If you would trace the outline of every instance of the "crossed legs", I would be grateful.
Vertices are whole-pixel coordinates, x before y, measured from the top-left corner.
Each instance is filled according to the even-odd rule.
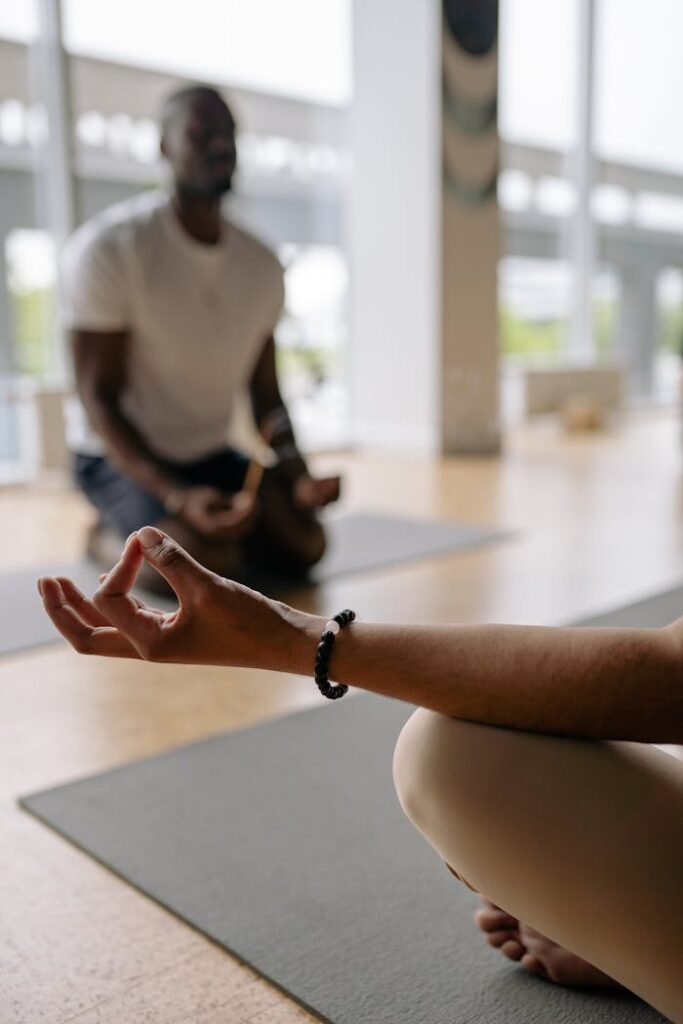
[[[683,763],[653,747],[629,743],[603,743],[530,734],[464,722],[421,709],[412,716],[399,737],[394,758],[394,775],[399,798],[406,814],[453,871],[490,902],[479,923],[490,932],[508,933],[501,943],[516,941],[515,960],[530,955],[524,966],[552,977],[541,962],[558,946],[597,970],[591,984],[612,979],[643,998],[676,1022],[683,1022],[683,985],[680,918],[683,913]],[[534,945],[536,935],[548,945]]]
[[[222,576],[231,577],[239,576],[245,561],[274,577],[300,576],[319,561],[325,551],[326,543],[324,530],[316,512],[298,508],[293,499],[290,485],[278,470],[267,470],[261,484],[257,514],[245,537],[239,540],[212,539],[201,536],[178,517],[148,515],[135,525],[152,523],[171,536],[201,564]],[[99,524],[91,532],[88,544],[89,554],[105,569],[109,569],[120,557],[125,536]],[[157,573],[144,566],[139,581],[147,589],[166,593],[167,587]],[[118,474],[119,479],[115,481],[120,490],[132,490],[135,498],[135,487]],[[151,500],[150,511],[155,512],[157,503]],[[147,504],[142,494],[142,508]]]

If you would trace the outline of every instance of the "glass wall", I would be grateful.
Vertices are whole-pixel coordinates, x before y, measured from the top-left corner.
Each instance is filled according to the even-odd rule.
[[[678,44],[683,28],[683,7],[675,0],[655,0],[646,7],[638,0],[500,0],[500,125],[502,156],[499,195],[505,231],[505,246],[499,274],[501,338],[508,368],[577,361],[576,339],[572,337],[577,282],[582,281],[573,243],[579,214],[579,144],[585,136],[590,146],[587,193],[591,318],[579,354],[583,361],[617,360],[628,368],[632,395],[648,399],[672,397],[676,370],[671,358],[677,270],[683,263],[683,135],[678,130],[678,102],[683,76]],[[580,82],[592,69],[593,89],[586,111],[581,107]]]
[[[570,323],[572,275],[568,226],[577,199],[571,173],[571,156],[576,140],[578,21],[576,0],[557,0],[552,5],[540,0],[502,0],[500,5],[499,128],[501,139],[501,167],[499,195],[504,227],[504,254],[499,267],[499,300],[501,344],[508,366],[544,364],[561,358],[566,349]]]
[[[48,367],[55,327],[54,312],[54,253],[49,233],[45,231],[45,211],[40,170],[46,138],[45,117],[30,56],[37,43],[37,12],[33,0],[8,0],[0,6],[0,483],[26,478],[36,471],[38,453],[34,394]]]
[[[286,268],[287,306],[278,337],[282,381],[305,445],[339,444],[348,436],[350,409],[345,362],[348,345],[348,268],[344,241],[345,201],[350,169],[346,120],[351,101],[350,0],[194,0],[190,32],[187,5],[125,0],[114,6],[79,0],[61,0],[70,89],[73,223],[162,179],[155,118],[162,95],[185,78],[207,80],[228,90],[240,124],[238,183],[228,212],[273,245]],[[619,360],[629,366],[633,391],[642,396],[672,396],[677,372],[674,337],[683,255],[683,135],[678,131],[677,104],[683,72],[677,46],[683,27],[683,8],[677,0],[650,0],[646,13],[638,0],[500,0],[500,101],[501,167],[499,195],[504,227],[504,250],[499,269],[500,325],[506,368],[521,374],[528,366],[565,363],[576,357],[573,329],[577,275],[574,240],[579,198],[577,150],[581,135],[580,93],[587,43],[581,12],[592,7],[594,89],[592,97],[590,227],[593,263],[588,351],[591,360]],[[57,240],[65,225],[64,202],[51,193],[57,138],[48,139],[48,88],[40,72],[46,37],[35,0],[2,0],[0,14],[0,476],[29,471],[36,461],[36,431],[30,396],[44,387],[64,387],[65,369],[55,314]]]
[[[612,218],[596,217],[598,244],[622,284],[624,324],[617,343],[618,356],[631,366],[633,390],[637,395],[668,399],[677,394],[680,302],[680,270],[683,260],[683,134],[679,129],[683,66],[680,59],[680,40],[683,29],[683,7],[675,0],[650,0],[645,8],[638,0],[600,0],[596,8],[595,42],[594,143],[597,176],[603,188],[612,191]]]

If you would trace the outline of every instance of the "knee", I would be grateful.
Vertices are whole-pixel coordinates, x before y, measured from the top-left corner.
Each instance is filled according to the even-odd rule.
[[[296,535],[280,539],[274,543],[274,561],[286,571],[292,571],[296,574],[304,574],[319,562],[325,552],[327,544],[325,532],[321,524],[316,519],[312,519],[301,527]]]
[[[436,753],[432,738],[439,716],[434,712],[419,708],[411,717],[401,731],[394,751],[393,764],[393,775],[396,792],[402,808],[407,817],[420,829],[428,815],[428,810],[438,798],[440,766],[436,763]]]
[[[316,520],[312,520],[310,525],[301,541],[301,545],[298,554],[303,569],[310,569],[321,560],[326,550],[327,542],[325,532],[321,524]]]
[[[477,744],[472,742],[472,732],[477,726],[421,708],[412,715],[400,734],[394,751],[393,768],[394,783],[399,801],[407,817],[428,838],[439,831],[439,825],[446,819],[453,819],[467,814],[473,798],[473,781],[479,774]]]

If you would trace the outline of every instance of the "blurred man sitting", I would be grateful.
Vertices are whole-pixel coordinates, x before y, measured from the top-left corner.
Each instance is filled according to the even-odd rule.
[[[112,207],[81,226],[66,245],[62,269],[63,314],[72,338],[76,383],[80,402],[68,419],[77,483],[101,516],[89,539],[89,554],[108,567],[120,552],[121,539],[145,524],[156,524],[177,539],[205,566],[223,575],[235,575],[244,558],[278,574],[304,572],[322,557],[326,539],[316,511],[339,496],[339,478],[314,479],[298,449],[278,384],[273,333],[284,303],[283,271],[275,256],[260,241],[222,216],[221,199],[229,192],[236,165],[235,120],[226,103],[213,88],[197,85],[178,90],[166,100],[161,116],[161,150],[173,173],[170,193],[150,192]],[[244,454],[225,444],[236,396],[248,389],[256,425],[276,455],[276,463],[257,481]]]

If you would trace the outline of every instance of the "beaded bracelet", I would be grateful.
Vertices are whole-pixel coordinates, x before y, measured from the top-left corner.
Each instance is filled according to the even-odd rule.
[[[340,629],[352,622],[356,617],[355,612],[347,608],[336,615],[326,623],[317,648],[314,677],[321,694],[331,700],[342,698],[348,689],[346,684],[330,684],[328,676],[329,663],[336,635]]]

